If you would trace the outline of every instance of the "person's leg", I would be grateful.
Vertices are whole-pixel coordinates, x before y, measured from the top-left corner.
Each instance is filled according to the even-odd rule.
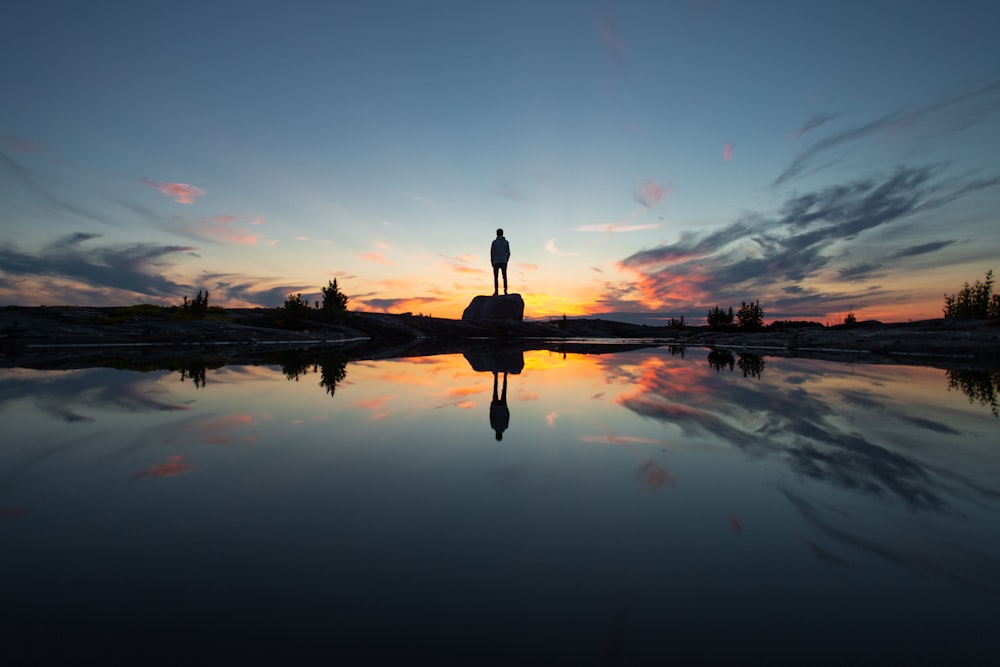
[[[507,266],[507,263],[503,263],[501,266],[501,269],[503,276],[504,294],[506,295],[508,292]]]
[[[500,268],[500,266],[496,264],[493,264],[494,289],[494,296],[498,295],[498,275]]]

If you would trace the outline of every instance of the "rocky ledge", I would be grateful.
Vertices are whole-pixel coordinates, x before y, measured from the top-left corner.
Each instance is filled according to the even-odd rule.
[[[1000,322],[937,319],[918,322],[885,324],[867,321],[851,328],[814,326],[764,329],[758,332],[716,331],[703,327],[670,328],[646,326],[593,318],[565,319],[542,322],[507,320],[463,321],[410,315],[350,312],[340,324],[283,321],[274,309],[231,309],[209,313],[205,319],[181,319],[169,313],[117,307],[98,308],[65,306],[61,307],[0,307],[0,367],[69,367],[115,359],[195,358],[209,356],[230,362],[255,360],[274,350],[316,350],[334,348],[352,358],[382,358],[465,351],[469,346],[501,343],[528,349],[548,348],[571,351],[608,350],[611,345],[633,347],[670,345],[715,348],[760,355],[811,357],[857,361],[1000,367]]]

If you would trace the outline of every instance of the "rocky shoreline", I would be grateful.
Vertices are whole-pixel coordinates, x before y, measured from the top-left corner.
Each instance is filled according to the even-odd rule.
[[[0,367],[67,368],[205,358],[217,359],[222,363],[264,363],[274,352],[337,353],[349,359],[389,358],[465,351],[471,346],[497,346],[591,352],[654,346],[708,347],[747,354],[804,357],[852,361],[988,368],[1000,368],[1000,322],[939,319],[907,323],[865,322],[853,327],[793,326],[752,332],[717,331],[702,327],[673,328],[646,326],[593,318],[568,319],[545,322],[470,322],[412,315],[350,312],[343,323],[282,322],[274,309],[230,309],[211,313],[204,319],[181,318],[164,312],[144,312],[128,307],[9,307],[0,308]]]

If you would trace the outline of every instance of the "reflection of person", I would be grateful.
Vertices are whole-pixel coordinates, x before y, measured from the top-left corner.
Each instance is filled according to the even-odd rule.
[[[504,290],[504,295],[508,293],[507,265],[510,257],[510,250],[508,241],[504,236],[503,229],[496,229],[497,236],[493,241],[491,245],[491,260],[493,269],[494,285],[494,296],[498,295],[499,284],[498,279],[498,273],[502,271]]]
[[[503,373],[502,394],[498,398],[498,372],[494,371],[493,392],[493,396],[490,408],[490,421],[491,427],[495,432],[496,441],[502,440],[503,431],[507,429],[510,416],[506,398],[507,388],[507,372]]]

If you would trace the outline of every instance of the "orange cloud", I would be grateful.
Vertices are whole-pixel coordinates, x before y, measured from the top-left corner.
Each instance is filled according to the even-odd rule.
[[[206,195],[205,191],[197,187],[182,183],[170,182],[157,182],[143,178],[142,182],[168,196],[174,198],[176,202],[186,204],[192,204],[194,197]]]
[[[358,257],[365,260],[387,265],[391,265],[394,263],[387,259],[382,251],[373,251],[375,252],[362,253],[358,254]]]
[[[194,469],[194,465],[183,462],[184,456],[180,455],[174,455],[169,457],[167,462],[155,464],[149,468],[135,473],[130,476],[132,480],[144,477],[153,477],[157,478],[172,477],[187,472]]]

